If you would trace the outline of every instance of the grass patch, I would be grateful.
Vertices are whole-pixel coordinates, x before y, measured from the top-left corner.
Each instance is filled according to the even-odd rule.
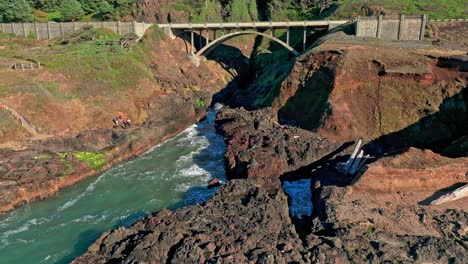
[[[374,226],[369,226],[368,228],[367,226],[366,232],[370,234],[371,234],[375,233],[376,229]]]
[[[0,98],[3,97],[7,96],[8,95],[8,91],[6,86],[2,84],[0,84]]]
[[[206,104],[204,100],[202,99],[204,98],[198,97],[196,99],[196,106],[200,108],[206,108]]]
[[[98,170],[100,169],[107,164],[107,160],[105,159],[105,155],[102,153],[79,152],[78,152],[73,152],[74,156],[79,160],[83,162],[86,162],[90,168],[94,170]]]
[[[59,156],[63,165],[65,166],[65,168],[59,175],[59,177],[61,177],[69,175],[73,172],[73,165],[72,161],[68,160],[67,158],[69,154],[70,153],[58,153]]]

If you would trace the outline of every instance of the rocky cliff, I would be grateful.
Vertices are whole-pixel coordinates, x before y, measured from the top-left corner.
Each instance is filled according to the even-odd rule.
[[[420,263],[434,262],[467,263],[467,198],[441,205],[430,205],[431,201],[468,181],[466,152],[458,148],[466,141],[467,121],[467,80],[465,51],[438,47],[425,43],[408,43],[365,40],[334,34],[321,40],[321,45],[298,58],[288,71],[283,68],[264,87],[258,82],[232,95],[231,101],[252,109],[269,101],[272,107],[259,110],[225,109],[217,116],[217,130],[225,136],[228,147],[225,157],[226,169],[231,178],[247,178],[232,180],[220,188],[215,196],[203,205],[179,209],[174,212],[162,211],[147,217],[128,228],[121,228],[106,233],[75,263],[128,261],[179,263],[184,261],[210,263],[250,262],[255,263],[381,263],[385,262]],[[313,215],[300,221],[289,216],[287,199],[280,187],[281,180],[310,179],[314,208]],[[350,145],[360,137],[367,143],[363,150],[372,154],[366,166],[355,175],[345,175],[336,169],[338,164],[347,160],[352,149]],[[439,152],[453,157],[441,156]]]

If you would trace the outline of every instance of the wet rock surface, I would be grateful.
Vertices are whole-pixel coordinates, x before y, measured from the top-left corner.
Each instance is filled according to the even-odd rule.
[[[258,187],[264,179],[259,177],[246,180],[234,180],[221,187],[215,196],[204,204],[179,209],[174,212],[165,210],[157,212],[138,222],[129,228],[121,228],[104,234],[89,248],[89,252],[74,261],[74,263],[99,263],[103,262],[128,263],[135,262],[158,263],[230,263],[234,262],[243,263],[251,262],[256,263],[279,263],[302,262],[303,246],[290,221],[286,195],[281,190],[274,193],[269,193]]]
[[[322,137],[315,133],[294,127],[283,125],[279,125],[276,120],[275,112],[269,108],[250,112],[243,109],[230,109],[226,108],[218,113],[216,121],[217,131],[224,136],[228,147],[225,156],[225,166],[228,177],[233,178],[243,178],[257,176],[277,178],[291,172],[296,171],[304,167],[320,160],[334,151],[338,149],[338,145]]]

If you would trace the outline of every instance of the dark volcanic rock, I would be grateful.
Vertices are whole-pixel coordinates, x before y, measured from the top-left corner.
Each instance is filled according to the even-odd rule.
[[[272,109],[264,109],[250,112],[243,109],[232,109],[224,108],[217,116],[216,123],[217,131],[223,135],[227,144],[227,151],[225,155],[225,159],[226,171],[229,178],[243,178],[257,176],[278,178],[286,173],[293,172],[321,159],[328,155],[338,148],[338,145],[309,131],[293,127],[280,125],[276,121],[276,115]]]
[[[309,234],[301,240],[293,225],[289,216],[286,196],[283,191],[267,192],[261,187],[266,179],[262,177],[254,177],[244,180],[233,180],[221,187],[215,196],[205,204],[182,208],[173,212],[166,210],[159,211],[139,221],[129,228],[122,227],[105,233],[89,248],[87,253],[77,259],[72,263],[266,263],[416,263],[466,263],[467,257],[466,250],[467,246],[466,235],[467,213],[457,210],[449,210],[445,212],[421,211],[425,221],[437,230],[436,234],[414,235],[401,235],[373,226],[371,222],[350,225],[322,235]],[[340,225],[345,226],[347,221],[342,221]]]
[[[246,180],[234,180],[221,187],[216,195],[204,205],[197,205],[179,209],[174,212],[164,210],[157,212],[138,222],[128,229],[122,227],[104,234],[91,246],[86,254],[74,261],[74,263],[100,263],[104,262],[125,263],[243,263],[251,262],[256,263],[277,263],[304,262],[301,252],[303,251],[302,243],[295,231],[290,221],[286,195],[280,190],[275,193],[269,193],[258,187],[266,179],[257,177]]]

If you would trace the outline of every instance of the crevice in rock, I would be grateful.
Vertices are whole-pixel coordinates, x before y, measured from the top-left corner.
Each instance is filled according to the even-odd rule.
[[[182,245],[187,237],[190,237],[187,235],[183,235],[183,239],[182,237],[177,243],[170,247],[169,252],[168,250],[166,264],[170,264],[174,258],[176,252],[179,247],[182,246]]]

